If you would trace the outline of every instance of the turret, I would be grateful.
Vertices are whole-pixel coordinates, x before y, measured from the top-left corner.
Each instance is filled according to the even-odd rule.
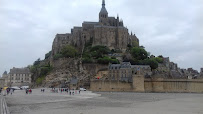
[[[119,15],[117,15],[117,26],[119,26]]]
[[[102,6],[101,10],[99,14],[99,22],[103,25],[109,25],[108,22],[108,13],[105,7],[105,0],[102,1]]]
[[[121,19],[119,23],[119,26],[125,26],[123,24],[123,20]]]

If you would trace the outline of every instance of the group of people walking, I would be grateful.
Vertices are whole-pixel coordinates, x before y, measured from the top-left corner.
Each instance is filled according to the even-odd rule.
[[[25,91],[27,95],[28,93],[31,94],[32,92],[32,90],[30,89],[26,89]]]
[[[75,89],[71,90],[68,88],[63,88],[55,89],[57,88],[52,88],[51,92],[55,93],[62,92],[60,93],[66,92],[70,94],[68,95],[73,95],[79,93],[80,95],[80,90],[73,90]]]

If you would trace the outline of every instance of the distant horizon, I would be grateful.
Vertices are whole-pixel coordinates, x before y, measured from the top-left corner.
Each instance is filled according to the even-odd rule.
[[[43,1],[37,0],[34,2],[23,0],[22,1],[14,0],[11,2],[6,0],[2,0],[0,7],[1,17],[0,25],[1,23],[0,32],[1,36],[0,43],[0,65],[0,75],[2,76],[5,70],[9,73],[13,67],[20,68],[32,65],[39,57],[42,61],[46,53],[50,51],[52,47],[52,43],[56,34],[59,33],[68,33],[75,26],[81,26],[83,21],[94,21],[98,22],[98,14],[100,10],[102,0],[70,1],[65,0],[51,1]],[[124,22],[124,26],[127,26],[129,34],[132,30],[140,40],[140,44],[144,46],[147,51],[156,56],[161,55],[165,57],[169,57],[171,62],[177,63],[179,68],[184,69],[192,68],[200,73],[200,68],[203,68],[203,35],[201,32],[203,28],[202,22],[203,18],[203,14],[201,12],[203,9],[203,3],[201,0],[189,1],[184,1],[168,0],[164,1],[158,0],[152,2],[148,2],[139,0],[133,1],[135,0],[118,0],[116,3],[110,0],[106,0],[106,7],[109,15],[115,17],[117,13]]]

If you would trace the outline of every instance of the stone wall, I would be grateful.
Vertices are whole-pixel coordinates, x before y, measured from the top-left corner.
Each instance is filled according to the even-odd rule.
[[[124,91],[139,92],[178,92],[197,93],[203,93],[203,78],[202,80],[194,79],[190,80],[186,79],[165,79],[161,78],[153,79],[145,79],[141,77],[143,76],[137,76],[133,78],[133,83],[128,83],[117,81],[99,80],[92,80],[90,86],[90,90],[95,91],[115,91],[120,92]]]
[[[145,91],[148,92],[188,92],[203,93],[203,80],[191,79],[193,80],[183,79],[155,79],[153,80],[145,79]]]
[[[128,90],[128,92],[134,90],[132,89],[132,85],[131,83],[116,81],[111,81],[105,80],[107,81],[101,80],[93,80],[95,81],[91,81],[90,88],[91,91],[109,91],[107,92],[114,91],[123,91],[127,92]]]

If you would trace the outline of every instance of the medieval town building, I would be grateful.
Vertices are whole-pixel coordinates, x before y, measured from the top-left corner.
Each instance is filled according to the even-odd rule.
[[[10,69],[10,71],[7,75],[7,72],[5,71],[2,77],[2,79],[6,80],[5,81],[4,85],[7,86],[26,86],[30,84],[31,84],[31,75],[32,75],[29,69],[30,68],[18,68],[12,67],[14,68]]]

